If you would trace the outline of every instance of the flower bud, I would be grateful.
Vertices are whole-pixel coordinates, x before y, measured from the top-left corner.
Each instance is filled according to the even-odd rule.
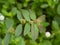
[[[0,13],[0,19],[1,21],[4,20],[4,16]]]
[[[51,36],[50,32],[46,32],[45,35],[47,38]]]
[[[21,19],[20,23],[21,21],[21,24],[25,24],[26,22],[26,20],[25,19]]]

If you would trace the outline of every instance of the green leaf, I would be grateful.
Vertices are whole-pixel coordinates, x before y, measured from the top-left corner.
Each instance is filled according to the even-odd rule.
[[[57,7],[57,14],[59,14],[60,16],[60,3]]]
[[[15,2],[15,0],[6,0],[9,2],[7,3],[14,4]]]
[[[23,17],[28,21],[30,21],[29,13],[28,10],[22,10]]]
[[[25,45],[24,39],[21,37],[19,37],[19,43],[16,45]]]
[[[18,2],[17,7],[19,10],[22,8],[22,4],[20,3],[19,4]]]
[[[38,28],[36,24],[32,24],[31,27],[31,36],[32,40],[36,40],[38,37]]]
[[[48,0],[50,1],[47,0],[49,7],[50,6],[52,6],[52,0]]]
[[[27,22],[24,28],[24,35],[27,35],[30,31],[30,24],[28,23]]]
[[[46,44],[51,45],[53,44],[49,41],[47,40],[46,40],[42,42],[41,41],[40,45],[48,45]]]
[[[20,35],[22,32],[22,24],[19,24],[16,28],[15,35],[16,37]]]
[[[0,45],[2,45],[2,39],[0,37]]]
[[[10,33],[7,33],[3,41],[4,45],[9,45],[10,40],[11,36]]]
[[[41,8],[47,8],[48,6],[48,4],[43,4],[42,3]]]
[[[55,15],[54,20],[58,22],[59,26],[60,24],[60,16],[56,16]]]
[[[52,21],[52,28],[54,31],[58,31],[59,29],[59,25],[56,21]]]
[[[3,9],[1,10],[4,15],[7,16],[11,16],[7,14],[10,14],[5,10]]]
[[[30,40],[30,45],[38,45],[36,41]]]
[[[48,4],[51,8],[54,8],[58,2],[58,0],[48,0],[50,1],[47,0]]]
[[[19,22],[22,18],[21,12],[17,10],[17,17],[19,20]]]
[[[3,9],[7,10],[9,6],[8,3],[6,3],[3,5]]]
[[[13,19],[7,18],[6,17],[5,24],[8,29],[9,29],[13,27],[14,23]]]
[[[17,13],[17,8],[15,7],[13,7],[11,11],[12,15],[11,16],[13,15],[14,17]]]
[[[56,36],[56,38],[53,43],[54,45],[58,44],[56,45],[60,45],[60,34],[58,33],[54,36]],[[57,35],[58,35],[58,36],[57,37]]]
[[[36,15],[34,11],[30,10],[29,13],[30,13],[30,17],[33,21],[34,20],[36,19]]]
[[[41,23],[43,27],[46,27],[50,24],[47,22],[43,22]]]

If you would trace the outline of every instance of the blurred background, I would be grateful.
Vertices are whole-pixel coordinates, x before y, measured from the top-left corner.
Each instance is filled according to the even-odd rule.
[[[60,0],[0,0],[0,45],[60,45]]]

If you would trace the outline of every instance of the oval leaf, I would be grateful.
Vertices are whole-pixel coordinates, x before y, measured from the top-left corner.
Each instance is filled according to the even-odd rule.
[[[36,24],[32,24],[31,27],[31,34],[32,40],[36,40],[38,37],[38,28]]]
[[[19,21],[22,19],[22,16],[20,11],[17,11],[17,17]]]
[[[17,8],[15,7],[13,7],[11,11],[13,16],[15,16],[17,12]]]
[[[19,36],[22,32],[22,24],[20,24],[16,27],[15,36]]]
[[[58,31],[59,30],[59,26],[57,22],[56,21],[52,21],[52,27],[54,31]]]
[[[30,31],[30,24],[28,23],[26,23],[24,30],[24,35],[28,34]]]
[[[8,18],[6,18],[5,23],[6,27],[9,29],[13,27],[14,23],[14,21],[12,19]]]
[[[24,39],[21,37],[19,39],[19,43],[16,45],[25,45]]]
[[[60,3],[57,7],[57,12],[60,16]]]
[[[11,36],[10,33],[7,33],[3,41],[3,44],[5,45],[9,45],[10,40]]]
[[[29,13],[28,10],[22,10],[23,17],[28,21],[30,21]]]
[[[43,4],[42,3],[41,8],[47,8],[48,6],[48,4]]]
[[[33,21],[34,20],[36,19],[36,15],[34,11],[30,10],[29,13],[30,11],[30,17]]]

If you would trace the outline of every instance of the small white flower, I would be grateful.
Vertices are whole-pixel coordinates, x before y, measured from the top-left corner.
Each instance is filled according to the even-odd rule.
[[[4,16],[0,13],[0,19],[1,21],[4,20]]]
[[[46,32],[45,35],[47,38],[51,36],[50,32]]]

